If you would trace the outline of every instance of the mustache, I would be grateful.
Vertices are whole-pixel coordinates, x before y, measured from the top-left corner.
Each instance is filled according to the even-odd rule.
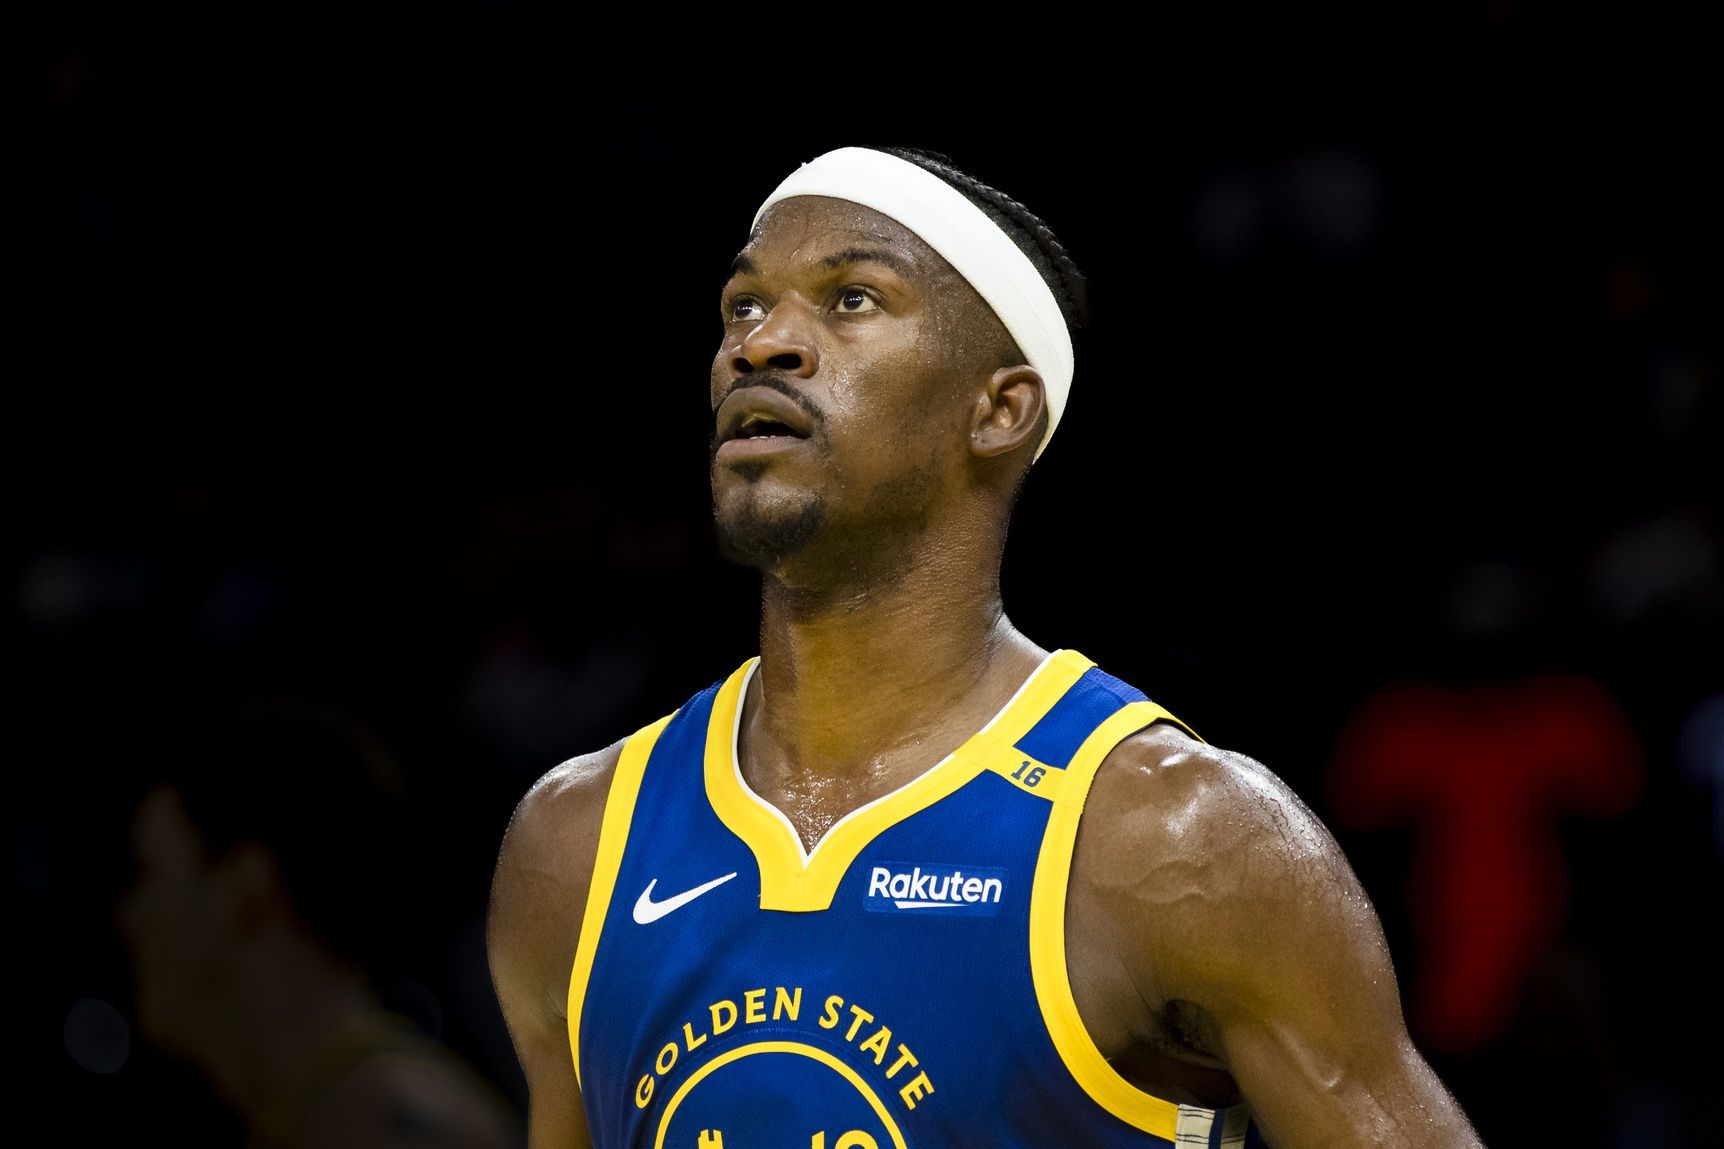
[[[715,417],[720,406],[736,390],[746,387],[762,387],[776,392],[788,399],[810,420],[813,435],[823,435],[826,425],[826,416],[800,389],[776,372],[759,372],[739,376],[724,392],[713,406],[713,413]]]

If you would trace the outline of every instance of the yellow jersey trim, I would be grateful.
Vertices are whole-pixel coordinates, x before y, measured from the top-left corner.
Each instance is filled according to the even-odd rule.
[[[606,799],[599,841],[568,990],[567,1011],[569,1037],[577,1085],[581,1077],[579,1040],[582,1009],[598,944],[612,897],[644,771],[657,740],[675,714],[671,714],[634,734],[626,743],[615,768]]]
[[[1172,1142],[1177,1137],[1180,1107],[1137,1089],[1118,1074],[1097,1047],[1081,1020],[1070,984],[1065,937],[1065,904],[1080,814],[1097,769],[1108,754],[1121,740],[1157,721],[1168,720],[1190,732],[1184,724],[1153,702],[1134,702],[1121,708],[1094,729],[1066,767],[1058,798],[1053,805],[1038,858],[1032,893],[1029,928],[1031,974],[1042,1017],[1060,1057],[1082,1089],[1103,1108],[1136,1128]]]
[[[705,1063],[685,1081],[666,1105],[654,1144],[655,1149],[663,1149],[670,1121],[680,1104],[693,1087],[718,1068],[747,1056],[769,1053],[790,1053],[810,1058],[836,1071],[855,1087],[874,1111],[891,1137],[895,1149],[907,1149],[905,1140],[886,1107],[870,1086],[851,1066],[824,1050],[798,1042],[774,1041],[755,1043],[731,1050]]]
[[[891,826],[945,798],[1016,750],[1012,748],[1094,664],[1076,651],[1058,650],[1048,655],[994,718],[945,759],[899,788],[856,809],[833,825],[810,852],[805,850],[798,833],[783,813],[753,792],[742,777],[737,750],[743,697],[758,664],[758,656],[746,662],[723,684],[712,706],[705,753],[705,779],[708,798],[719,819],[751,849],[759,867],[761,909],[809,913],[828,909],[846,871],[866,845]],[[1009,775],[1018,762],[1013,758],[1004,772]]]

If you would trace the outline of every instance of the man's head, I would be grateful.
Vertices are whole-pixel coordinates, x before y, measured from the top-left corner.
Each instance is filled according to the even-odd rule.
[[[899,544],[924,533],[984,523],[1001,534],[1015,490],[1056,424],[1072,376],[1069,326],[1081,317],[1082,282],[1045,225],[1012,200],[924,153],[841,149],[803,166],[766,201],[721,297],[725,333],[712,367],[714,507],[721,540],[732,556],[786,576],[795,560],[864,571],[905,551]]]

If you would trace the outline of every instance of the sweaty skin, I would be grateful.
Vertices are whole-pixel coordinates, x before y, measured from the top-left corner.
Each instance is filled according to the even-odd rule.
[[[838,818],[932,768],[1008,700],[1048,652],[1018,632],[1003,612],[998,577],[1013,493],[1044,426],[1042,383],[979,296],[918,238],[887,217],[845,201],[801,196],[774,206],[744,249],[721,298],[725,332],[712,367],[710,397],[720,435],[713,459],[714,515],[727,550],[762,570],[761,664],[743,701],[738,758],[751,789],[784,811],[810,848]],[[1122,741],[1099,768],[1078,832],[1066,912],[1067,956],[1078,1013],[1103,1054],[1130,1083],[1167,1100],[1220,1107],[1244,1098],[1274,1149],[1478,1146],[1469,1123],[1408,1038],[1388,952],[1374,911],[1333,839],[1288,787],[1258,763],[1157,724]],[[488,933],[493,980],[529,1085],[532,1149],[590,1145],[567,1039],[566,995],[618,744],[555,767],[524,796],[505,836],[493,884]],[[748,406],[797,432],[778,441],[735,444],[725,437]]]

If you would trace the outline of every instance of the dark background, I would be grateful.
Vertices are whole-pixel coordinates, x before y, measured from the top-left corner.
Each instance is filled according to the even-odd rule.
[[[657,718],[755,652],[755,580],[717,559],[707,525],[705,372],[718,335],[717,290],[757,203],[794,165],[836,145],[903,143],[935,148],[1042,214],[1089,275],[1093,309],[1067,419],[1024,493],[1004,571],[1008,613],[1038,643],[1080,649],[1223,744],[1262,759],[1332,824],[1382,915],[1408,998],[1429,967],[1409,882],[1423,823],[1345,824],[1328,772],[1351,717],[1396,682],[1488,692],[1556,673],[1595,683],[1620,706],[1639,748],[1631,806],[1587,815],[1554,788],[1539,810],[1561,872],[1545,903],[1555,925],[1516,966],[1512,999],[1482,1035],[1456,1044],[1413,1030],[1490,1144],[1709,1145],[1719,1117],[1720,796],[1724,781],[1724,561],[1717,131],[1686,53],[1697,30],[1601,20],[1580,51],[1570,26],[1506,3],[1461,9],[1438,27],[1018,30],[995,48],[777,27],[681,29],[675,54],[646,19],[600,29],[496,3],[388,20],[166,29],[93,8],[39,20],[12,48],[21,111],[10,168],[6,522],[0,619],[11,734],[5,896],[18,1105],[80,1144],[152,1127],[217,1145],[237,1135],[199,1080],[135,1040],[115,1073],[82,1069],[64,1037],[75,1004],[94,998],[129,1016],[129,979],[108,912],[127,875],[124,829],[140,751],[170,723],[260,691],[335,701],[372,726],[414,774],[425,841],[422,880],[393,910],[424,942],[389,992],[520,1100],[520,1084],[484,970],[481,914],[496,849],[513,804],[542,771]]]

